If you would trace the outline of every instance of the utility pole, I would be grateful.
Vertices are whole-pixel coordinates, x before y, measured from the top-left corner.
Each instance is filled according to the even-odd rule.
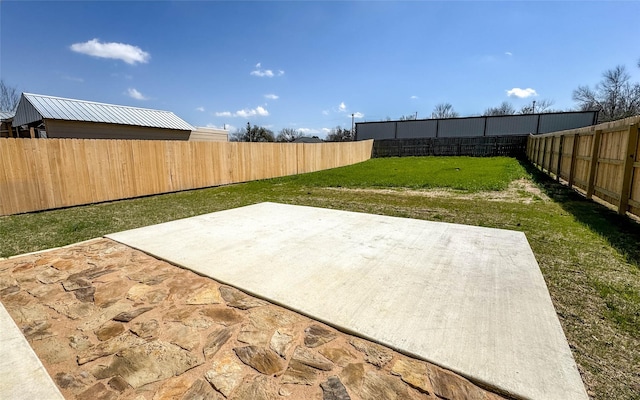
[[[352,122],[351,137],[354,138],[355,138],[354,125],[354,113],[352,113]]]
[[[418,111],[416,111],[415,114],[415,120],[417,120]]]
[[[533,99],[532,108],[532,114],[535,114],[535,105],[536,101],[534,100]]]

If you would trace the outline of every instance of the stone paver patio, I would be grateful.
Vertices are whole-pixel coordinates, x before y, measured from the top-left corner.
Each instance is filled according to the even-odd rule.
[[[326,325],[170,264],[108,239],[97,239],[63,248],[0,261],[0,299],[66,398],[89,399],[400,399],[503,399],[499,395],[483,389],[462,377],[432,364],[410,358],[379,345],[338,331]]]

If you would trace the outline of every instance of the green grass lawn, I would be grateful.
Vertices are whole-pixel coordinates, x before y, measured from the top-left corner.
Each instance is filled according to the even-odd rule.
[[[498,157],[487,159],[467,157],[408,157],[406,158],[388,158],[374,159],[356,165],[276,180],[280,182],[292,182],[296,184],[313,187],[384,188],[410,188],[414,189],[435,188],[448,188],[472,192],[506,189],[510,182],[524,176],[524,169],[510,158]]]
[[[587,387],[593,397],[600,399],[640,399],[640,225],[576,194],[557,184],[528,165],[509,158],[424,157],[375,159],[357,165],[305,175],[107,203],[0,218],[0,256],[8,256],[68,244],[122,230],[265,201],[304,205],[517,230],[525,233],[542,271],[564,330]]]

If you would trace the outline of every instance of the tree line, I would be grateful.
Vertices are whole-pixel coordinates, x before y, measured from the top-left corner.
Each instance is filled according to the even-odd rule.
[[[252,125],[248,122],[246,127],[237,130],[230,135],[230,141],[237,142],[293,142],[300,138],[304,137],[304,133],[292,128],[282,128],[276,136],[270,129],[256,125]],[[351,131],[337,126],[329,131],[324,141],[336,142],[353,141],[355,138]]]

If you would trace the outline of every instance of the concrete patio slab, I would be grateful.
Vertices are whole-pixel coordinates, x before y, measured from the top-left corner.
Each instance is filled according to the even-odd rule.
[[[23,335],[21,331],[16,325],[2,303],[0,303],[0,393],[5,400],[18,399],[65,399],[62,395]]]
[[[289,205],[263,203],[108,235],[107,237],[332,325],[410,355],[442,366],[480,383],[517,397],[536,399],[587,399],[586,393],[536,261],[523,233],[509,231]]]

